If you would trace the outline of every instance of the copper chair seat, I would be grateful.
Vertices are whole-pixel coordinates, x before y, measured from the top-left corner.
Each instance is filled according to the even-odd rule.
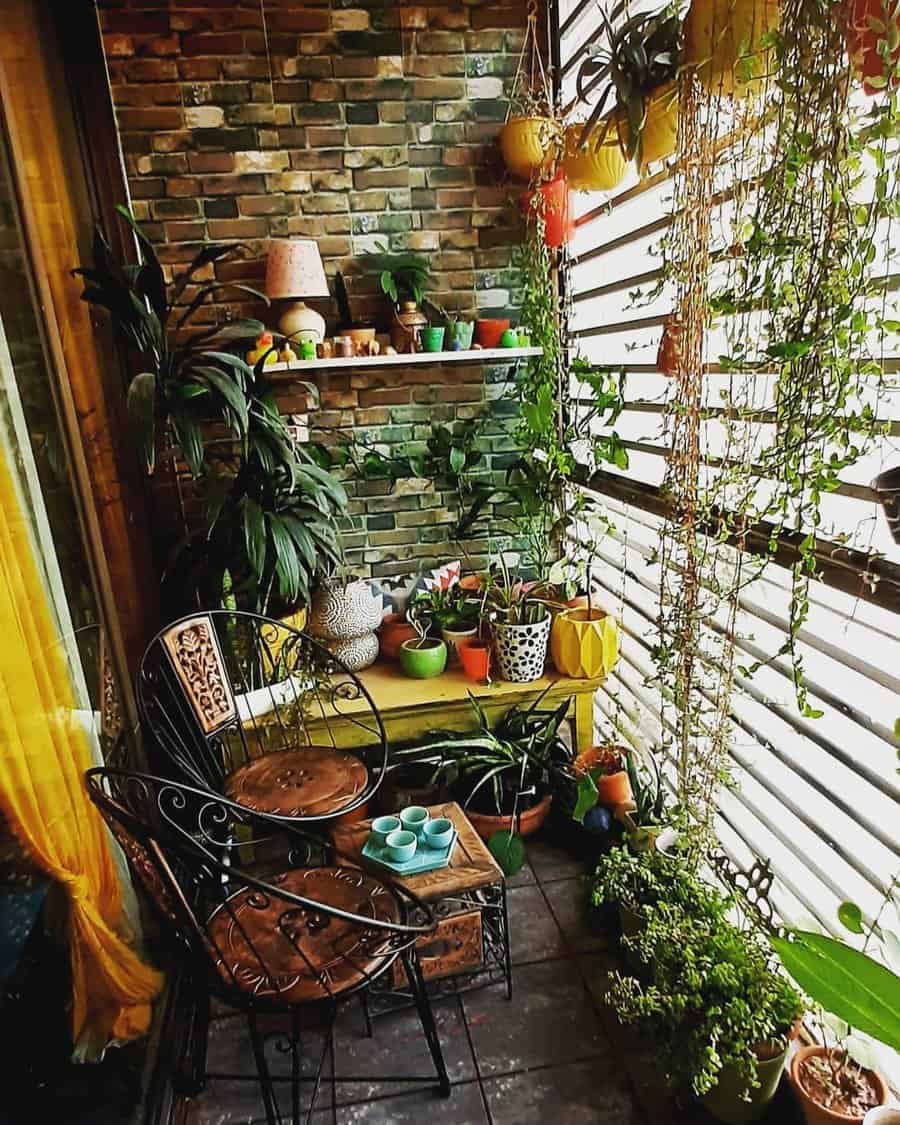
[[[226,796],[250,811],[289,818],[324,816],[344,809],[367,787],[368,769],[360,759],[349,752],[328,747],[303,747],[298,749],[275,751],[263,754],[246,762],[225,779],[223,790]]]
[[[272,998],[291,1005],[332,998],[358,985],[386,967],[392,957],[392,931],[367,927],[322,911],[294,906],[282,899],[251,888],[244,888],[227,899],[210,917],[206,928],[218,971],[225,983],[261,999]],[[269,880],[272,885],[303,897],[321,901],[323,906],[383,922],[397,923],[400,916],[397,900],[383,884],[355,868],[323,867],[292,870]]]

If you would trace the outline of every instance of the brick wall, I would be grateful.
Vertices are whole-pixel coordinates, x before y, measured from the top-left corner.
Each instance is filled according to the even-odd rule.
[[[247,259],[218,268],[220,278],[260,285],[267,237],[316,237],[329,274],[344,271],[356,317],[387,318],[376,280],[361,268],[361,256],[381,242],[427,253],[435,272],[434,295],[445,307],[471,315],[499,313],[517,302],[511,254],[521,235],[493,142],[504,118],[523,33],[524,3],[495,4],[458,0],[438,6],[398,4],[389,0],[323,0],[302,4],[290,0],[100,0],[105,45],[134,207],[167,267],[177,270],[204,240],[241,240],[248,245]],[[334,442],[355,431],[387,451],[414,452],[422,448],[432,421],[450,422],[490,411],[482,444],[496,473],[510,461],[509,403],[497,401],[506,372],[447,366],[438,369],[378,372],[319,379],[322,410],[308,418],[315,436]],[[453,518],[452,494],[431,483],[352,482],[353,520],[347,539],[352,561],[377,574],[407,571],[413,558],[432,565],[453,552],[446,535]],[[209,308],[209,318],[262,312],[250,302]],[[303,413],[303,396],[285,389],[281,407],[288,413]],[[327,301],[314,303],[332,323],[336,309]],[[478,542],[465,545],[477,555],[485,546]]]

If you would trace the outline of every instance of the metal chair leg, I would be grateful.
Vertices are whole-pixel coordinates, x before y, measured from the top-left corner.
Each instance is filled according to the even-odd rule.
[[[267,1125],[283,1125],[272,1080],[265,1057],[264,1046],[257,1024],[255,1013],[251,1010],[247,1012],[248,1024],[266,1115]]]
[[[333,1031],[337,1008],[336,1004],[330,1003],[327,1021],[327,1029],[315,1076],[309,1105],[304,1125],[311,1125],[320,1086],[326,1056],[330,1054],[332,1065],[332,1117],[336,1121],[334,1072],[333,1049]],[[298,1120],[294,1125],[300,1125]]]
[[[511,1001],[513,988],[512,979],[512,968],[507,895],[506,885],[504,880],[501,893],[501,911],[503,931],[504,955],[504,963],[507,999]]]
[[[369,1039],[373,1037],[373,1027],[368,1000],[368,994],[367,990],[363,990],[360,994],[363,1013],[365,1023],[366,1035]]]
[[[195,1097],[204,1089],[206,1081],[206,1063],[210,1002],[208,990],[196,981],[189,973],[179,987],[184,989],[187,1013],[184,1025],[184,1050],[174,1078],[174,1086],[179,1094],[188,1097]]]
[[[436,1070],[439,1083],[439,1091],[442,1097],[448,1097],[451,1091],[449,1078],[433,1013],[415,950],[407,949],[402,955],[409,983]]]

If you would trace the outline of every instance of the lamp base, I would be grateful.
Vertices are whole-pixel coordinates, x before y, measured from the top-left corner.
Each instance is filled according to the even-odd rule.
[[[302,301],[298,300],[288,303],[279,321],[279,331],[292,342],[310,341],[317,343],[324,341],[326,326],[324,318],[317,312]]]

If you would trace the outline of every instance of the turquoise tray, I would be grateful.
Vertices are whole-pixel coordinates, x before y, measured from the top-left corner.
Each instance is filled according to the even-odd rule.
[[[424,846],[421,841],[414,856],[409,860],[398,863],[388,858],[384,847],[374,843],[370,837],[363,846],[362,855],[371,861],[399,875],[412,875],[440,869],[448,865],[457,840],[457,833],[454,828],[452,841],[445,849],[439,850]]]

